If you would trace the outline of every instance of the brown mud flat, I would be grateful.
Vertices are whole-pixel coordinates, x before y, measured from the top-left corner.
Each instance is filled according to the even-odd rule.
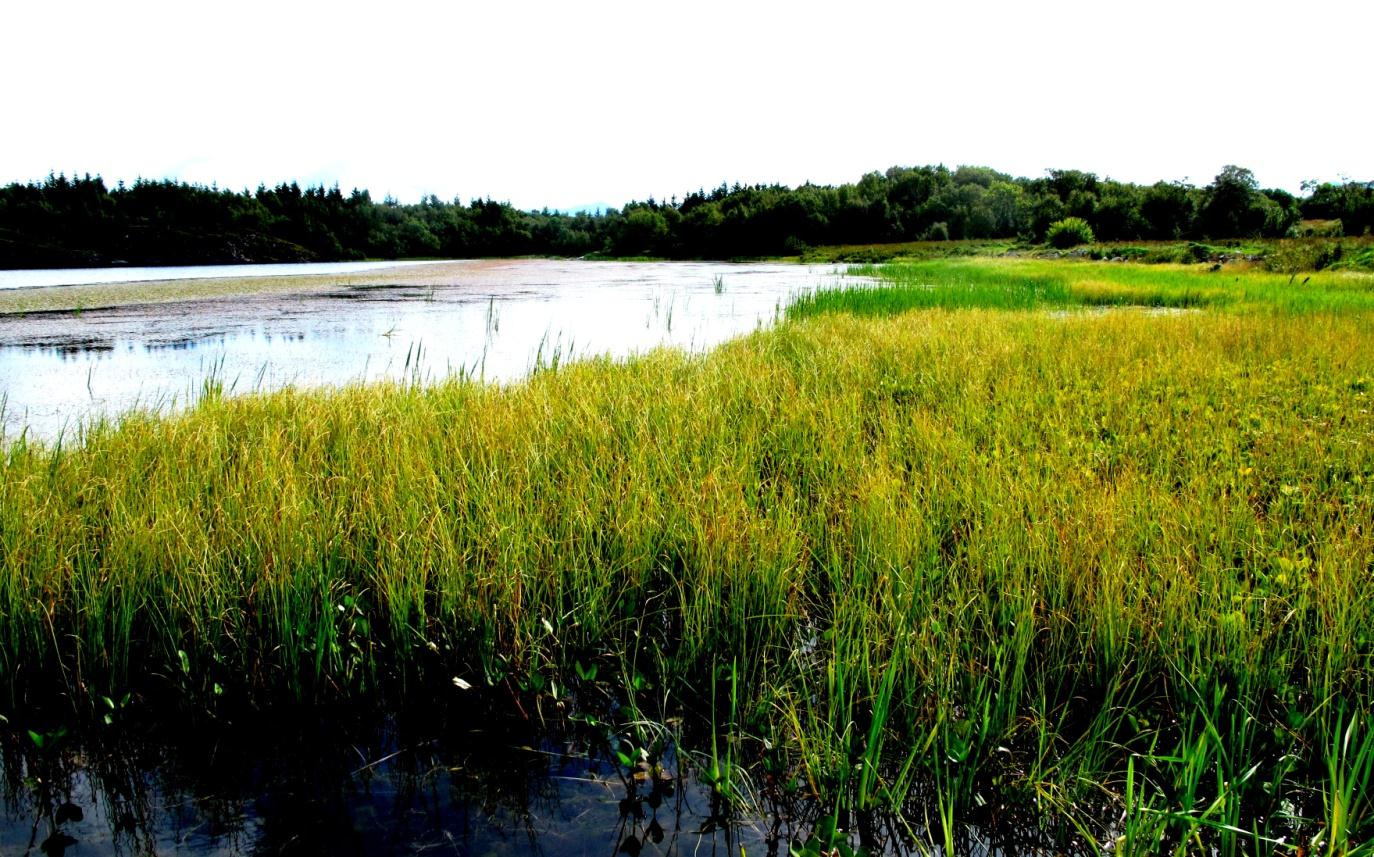
[[[392,268],[358,273],[152,281],[0,290],[0,345],[59,349],[106,350],[118,339],[139,338],[157,339],[160,331],[178,331],[169,341],[199,341],[267,320],[278,321],[305,314],[328,316],[331,302],[389,303],[472,299],[474,290],[497,300],[530,292],[524,275],[530,260],[474,260]]]
[[[0,290],[0,315],[85,312],[116,307],[230,300],[248,296],[317,294],[353,288],[451,286],[480,279],[483,283],[500,282],[502,269],[509,269],[520,260],[468,260],[416,265],[407,265],[348,274],[314,274],[141,281],[82,285],[50,286]]]

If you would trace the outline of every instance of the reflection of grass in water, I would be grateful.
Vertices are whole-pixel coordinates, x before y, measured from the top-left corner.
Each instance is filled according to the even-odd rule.
[[[403,813],[412,825],[407,847],[420,850],[454,842],[448,828],[455,815],[481,817],[482,822],[464,833],[464,843],[475,850],[503,846],[547,833],[550,844],[571,836],[600,839],[617,828],[616,802],[605,800],[607,761],[601,744],[571,722],[554,737],[536,723],[509,717],[495,694],[483,702],[466,693],[464,706],[404,710],[390,720],[372,709],[236,712],[234,723],[192,714],[151,734],[140,729],[130,699],[100,700],[98,710],[115,712],[93,735],[52,729],[0,746],[7,812],[0,815],[0,836],[30,836],[31,825],[41,841],[52,830],[75,833],[88,847],[104,833],[139,843],[138,853],[151,853],[178,830],[198,829],[191,853],[280,853],[285,842],[309,842],[312,854],[358,850],[358,843],[381,841],[394,833],[395,819]],[[675,797],[677,780],[661,774],[650,783],[636,784],[639,798],[655,812],[669,829],[693,823],[693,809]],[[373,799],[381,791],[397,812],[373,814]],[[301,810],[301,799],[330,806],[326,816]],[[590,774],[585,778],[557,776],[579,761]],[[52,846],[37,845],[30,853],[52,853]]]
[[[413,695],[452,690],[453,675],[502,687],[524,682],[531,717],[566,698],[574,663],[640,661],[633,674],[710,699],[714,665],[728,652],[729,745],[716,743],[718,773],[769,764],[768,787],[817,796],[863,836],[877,842],[875,814],[894,810],[917,835],[953,845],[961,821],[991,824],[994,806],[1035,807],[1082,844],[1122,841],[1122,851],[1245,847],[1270,839],[1310,842],[1324,826],[1334,852],[1370,837],[1371,654],[1374,492],[1374,346],[1364,313],[1068,314],[970,309],[862,319],[844,315],[793,321],[697,357],[663,350],[635,360],[565,363],[555,352],[528,382],[499,388],[460,381],[212,398],[183,416],[96,426],[60,452],[27,443],[9,448],[0,487],[0,673],[12,688],[46,673],[95,694],[156,678],[197,699],[285,687],[302,696],[365,693],[403,672]]]

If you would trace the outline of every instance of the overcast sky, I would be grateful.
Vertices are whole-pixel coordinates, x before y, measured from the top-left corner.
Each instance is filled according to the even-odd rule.
[[[1372,0],[1085,2],[721,2],[327,2],[90,2],[6,0],[0,8],[0,182],[38,180],[49,172],[100,173],[109,181],[167,177],[237,189],[284,181],[366,188],[410,202],[430,192],[444,199],[490,196],[529,209],[666,197],[725,182],[840,183],[893,165],[982,164],[1027,177],[1065,166],[1136,182],[1183,179],[1205,185],[1228,162],[1252,168],[1262,185],[1297,189],[1302,179],[1374,178],[1374,86],[1369,41],[1374,22]]]

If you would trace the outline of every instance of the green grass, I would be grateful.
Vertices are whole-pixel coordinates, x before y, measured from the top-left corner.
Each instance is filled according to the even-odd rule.
[[[896,287],[823,295],[781,324],[697,357],[665,350],[632,360],[569,363],[507,388],[458,381],[211,398],[179,417],[134,416],[92,427],[65,448],[12,442],[0,473],[0,673],[18,723],[29,696],[54,681],[81,701],[162,686],[208,706],[223,698],[357,698],[400,683],[410,699],[452,690],[453,680],[565,699],[599,663],[629,691],[646,684],[710,702],[708,722],[731,734],[709,754],[730,795],[765,761],[778,788],[813,797],[877,846],[873,814],[891,813],[919,840],[954,846],[966,821],[989,827],[1006,818],[1092,850],[1114,842],[1119,853],[1273,853],[1274,841],[1339,855],[1370,841],[1374,705],[1374,354],[1367,279],[1317,276],[1295,295],[1287,277],[1092,264],[972,260],[881,269]],[[1043,309],[1114,303],[1198,307],[1192,314],[1047,312]]]
[[[805,263],[878,263],[901,259],[915,260],[983,256],[996,256],[1014,250],[1026,251],[1033,246],[1009,239],[987,239],[954,241],[922,241],[820,246],[808,249],[796,258]]]
[[[1123,241],[1095,242],[1066,251],[1010,239],[899,242],[857,245],[837,245],[808,248],[800,257],[800,261],[814,263],[859,263],[876,264],[895,261],[925,261],[945,259],[1003,257],[1044,260],[1075,258],[1103,261],[1185,265],[1222,263],[1241,270],[1255,268],[1288,274],[1326,269],[1374,271],[1374,236],[1346,237],[1307,236],[1288,239],[1259,239],[1228,240],[1213,244],[1196,241]]]
[[[876,278],[876,285],[829,288],[799,298],[785,310],[789,319],[836,312],[882,316],[914,309],[933,308],[1050,309],[1127,306],[1181,309],[1202,308],[1292,314],[1374,310],[1374,274],[1346,271],[1327,271],[1304,275],[1276,273],[1252,268],[1211,270],[1208,265],[1141,265],[1073,260],[1052,260],[971,258],[930,261],[897,262],[851,268],[851,273]]]

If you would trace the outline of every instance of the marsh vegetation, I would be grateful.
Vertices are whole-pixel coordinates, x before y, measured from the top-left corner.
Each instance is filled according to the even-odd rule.
[[[1374,278],[1354,273],[1211,272],[1201,267],[974,259],[892,264],[872,269],[882,286],[825,291],[792,305],[784,322],[696,355],[674,350],[548,366],[501,388],[465,379],[206,397],[188,413],[93,424],[74,444],[11,443],[0,483],[0,666],[11,728],[38,744],[64,720],[96,729],[109,711],[199,711],[439,698],[472,692],[520,721],[593,724],[631,782],[652,783],[669,746],[690,757],[716,825],[738,824],[768,796],[796,807],[795,853],[963,848],[969,832],[1013,826],[1046,852],[1354,854],[1374,838],[1374,529]]]

